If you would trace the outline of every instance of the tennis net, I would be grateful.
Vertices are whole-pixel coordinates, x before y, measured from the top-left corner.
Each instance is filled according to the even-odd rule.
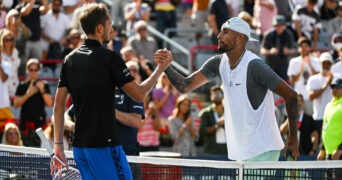
[[[283,161],[277,162],[247,162],[225,161],[200,160],[176,158],[144,157],[137,156],[127,156],[130,163],[134,179],[167,179],[198,180],[240,180],[245,179],[249,180],[270,179],[283,179],[288,180],[315,179],[319,180],[324,179],[338,179],[342,177],[342,161],[297,161],[287,162]],[[35,148],[0,145],[0,179],[51,179],[49,165],[50,157],[44,149]],[[76,167],[72,152],[67,151],[66,154],[70,166]]]

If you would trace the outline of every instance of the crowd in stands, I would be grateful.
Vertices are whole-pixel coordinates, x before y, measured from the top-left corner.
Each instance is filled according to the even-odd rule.
[[[336,0],[184,0],[180,1],[166,0],[139,0],[125,1],[121,0],[110,6],[114,15],[110,42],[102,46],[120,54],[122,58],[130,67],[131,74],[138,73],[135,80],[141,82],[150,76],[155,65],[153,61],[154,53],[158,48],[164,48],[162,39],[148,34],[147,25],[153,25],[161,34],[168,28],[176,28],[182,16],[191,18],[191,27],[195,29],[193,36],[198,44],[202,38],[210,38],[209,45],[218,45],[217,36],[222,26],[230,17],[239,16],[247,22],[252,28],[251,43],[255,43],[250,50],[260,55],[273,70],[299,93],[300,112],[299,116],[300,150],[302,154],[317,156],[322,146],[322,130],[325,106],[334,98],[330,85],[334,80],[342,77],[342,0]],[[53,94],[48,81],[38,78],[42,68],[49,68],[56,73],[55,78],[59,77],[60,64],[66,55],[81,45],[85,37],[78,21],[78,15],[84,3],[96,2],[93,0],[11,0],[2,1],[0,15],[0,132],[3,144],[23,146],[40,147],[40,141],[33,131],[42,126],[50,140],[54,126],[48,119],[45,107],[53,106]],[[156,151],[162,145],[171,143],[173,151],[178,152],[183,156],[196,156],[195,143],[203,140],[205,155],[223,155],[227,153],[224,136],[224,127],[222,119],[223,110],[222,102],[223,94],[220,88],[216,87],[206,94],[212,103],[200,113],[200,125],[196,126],[190,110],[191,98],[181,94],[171,85],[166,75],[162,75],[156,87],[144,102],[144,120],[137,134],[140,151]],[[14,117],[10,107],[21,108],[19,117]],[[322,47],[321,36],[329,40],[329,44]],[[286,118],[280,126],[282,132],[286,132]],[[177,33],[169,33],[170,38],[177,36]],[[70,134],[66,133],[66,141],[70,140]],[[55,63],[47,63],[51,60],[60,60]],[[117,24],[117,19],[122,19],[123,23]]]

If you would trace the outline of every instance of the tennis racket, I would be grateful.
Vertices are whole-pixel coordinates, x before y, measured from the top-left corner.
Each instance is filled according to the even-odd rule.
[[[35,130],[44,145],[45,146],[47,151],[51,157],[52,158],[56,158],[62,165],[62,169],[58,169],[56,170],[52,179],[55,180],[71,180],[69,179],[77,180],[81,180],[81,176],[79,171],[77,169],[70,166],[69,167],[68,169],[66,168],[64,163],[56,156],[55,155],[51,146],[48,140],[44,134],[42,129],[40,128],[39,128]]]

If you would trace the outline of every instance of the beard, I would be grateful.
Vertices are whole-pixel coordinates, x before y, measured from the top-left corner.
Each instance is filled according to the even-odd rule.
[[[106,44],[110,42],[110,40],[108,36],[107,36],[105,32],[102,37],[103,41],[104,42],[101,42]]]
[[[56,9],[52,9],[53,14],[59,14],[60,12],[60,10]]]
[[[218,100],[214,100],[213,103],[216,105],[222,105],[222,99]]]
[[[218,45],[218,49],[219,53],[223,53],[231,51],[233,48],[234,47],[229,47],[226,45],[225,45],[221,42],[219,42]]]

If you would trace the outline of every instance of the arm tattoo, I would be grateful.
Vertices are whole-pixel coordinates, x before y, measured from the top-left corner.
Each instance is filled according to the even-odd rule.
[[[288,113],[289,124],[290,130],[290,134],[295,135],[297,134],[297,129],[298,113],[298,106],[297,97],[295,96],[290,99],[289,103],[286,104],[286,108]]]
[[[186,88],[191,84],[193,80],[193,76],[185,77],[184,77],[179,73],[171,67],[168,67],[165,72],[172,85],[175,86],[176,89],[182,93],[186,93]]]

